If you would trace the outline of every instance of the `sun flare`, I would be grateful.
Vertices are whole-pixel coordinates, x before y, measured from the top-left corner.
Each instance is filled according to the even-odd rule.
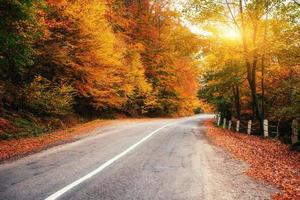
[[[231,28],[226,27],[222,27],[221,30],[221,36],[227,39],[240,39],[241,37],[240,32],[238,30]]]

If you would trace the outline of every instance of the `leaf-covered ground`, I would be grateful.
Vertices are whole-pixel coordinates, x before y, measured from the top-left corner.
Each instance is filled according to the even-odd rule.
[[[80,136],[88,133],[97,128],[102,126],[113,122],[113,120],[97,120],[83,124],[80,124],[74,127],[63,130],[57,131],[47,134],[40,135],[36,137],[23,138],[19,139],[7,140],[0,140],[0,162],[8,159],[21,157],[28,154],[40,151],[49,147],[57,145],[76,140]]]
[[[250,166],[246,174],[258,180],[265,181],[274,185],[282,191],[273,197],[274,200],[295,200],[300,199],[300,153],[289,151],[287,145],[283,144],[278,141],[260,138],[260,137],[248,135],[246,134],[236,133],[220,128],[214,127],[212,122],[207,122],[207,128],[208,126],[207,134],[213,143],[223,148],[231,153],[237,158],[247,162]]]

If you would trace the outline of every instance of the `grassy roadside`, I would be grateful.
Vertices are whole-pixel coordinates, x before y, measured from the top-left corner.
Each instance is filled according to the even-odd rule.
[[[258,137],[239,133],[235,133],[230,131],[215,127],[211,121],[206,122],[207,128],[207,135],[213,143],[230,152],[233,156],[246,162],[250,165],[249,169],[247,170],[246,174],[258,180],[267,182],[272,184],[279,188],[282,192],[272,197],[275,200],[291,200],[300,199],[300,153],[289,151],[288,146],[277,141],[265,139]]]

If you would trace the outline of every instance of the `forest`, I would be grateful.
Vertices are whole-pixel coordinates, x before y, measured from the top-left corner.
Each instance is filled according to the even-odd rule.
[[[96,118],[113,118],[119,114],[136,117],[143,116],[178,116],[191,115],[198,106],[197,92],[199,87],[198,80],[199,73],[198,62],[195,57],[200,50],[199,38],[181,23],[179,12],[172,8],[168,2],[106,0],[49,0],[45,1],[33,0],[1,0],[0,7],[0,51],[1,89],[0,104],[2,119],[2,124],[7,124],[6,132],[2,134],[2,138],[9,137],[14,137],[11,126],[28,129],[35,134],[57,127],[77,118],[82,120]]]
[[[36,135],[67,126],[73,123],[98,118],[115,118],[119,116],[142,117],[170,117],[185,116],[201,112],[221,112],[224,117],[228,118],[257,120],[260,127],[266,117],[275,122],[288,122],[300,116],[300,7],[298,1],[282,0],[227,0],[223,1],[205,0],[173,1],[159,0],[0,0],[0,139],[7,139]]]

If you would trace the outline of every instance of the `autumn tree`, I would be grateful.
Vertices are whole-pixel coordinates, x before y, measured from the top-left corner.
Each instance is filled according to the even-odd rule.
[[[64,79],[75,87],[77,91],[76,103],[78,111],[83,112],[83,108],[98,111],[110,109],[119,109],[127,99],[126,95],[132,92],[132,88],[129,76],[130,69],[124,65],[123,58],[125,51],[122,41],[119,41],[112,31],[105,17],[106,7],[104,1],[79,1],[55,3],[49,2],[51,12],[47,13],[46,19],[49,23],[50,36],[44,42],[41,49],[44,59],[42,59],[42,66],[46,65],[51,66],[56,70],[51,70],[52,74],[52,79]]]
[[[2,80],[9,80],[13,82],[20,82],[23,77],[23,75],[29,67],[33,65],[35,51],[33,47],[34,42],[39,38],[39,25],[37,19],[39,5],[37,0],[32,0],[12,1],[0,0],[0,19],[1,17],[0,26],[0,74]]]
[[[244,68],[243,56],[237,38],[226,38],[219,32],[215,32],[213,36],[203,38],[210,44],[202,50],[203,58],[201,61],[201,79],[202,86],[199,92],[199,97],[205,99],[209,102],[215,105],[222,114],[222,116],[230,119],[232,115],[239,120],[241,117],[241,107],[248,102],[243,101],[245,93],[244,85],[246,72]]]
[[[191,33],[188,29],[183,27],[179,19],[180,14],[172,10],[168,2],[160,1],[151,3],[145,0],[143,1],[112,1],[111,7],[110,18],[113,27],[116,33],[121,35],[127,43],[137,45],[141,47],[139,54],[144,68],[146,77],[152,88],[152,95],[155,96],[155,101],[152,101],[149,112],[153,115],[162,114],[170,115],[175,114],[183,115],[189,113],[195,108],[197,103],[196,94],[198,84],[196,80],[198,75],[196,62],[193,60],[195,55],[199,49],[199,44],[196,36]],[[189,76],[189,82],[180,83],[184,80],[184,76]],[[188,108],[180,105],[181,103],[192,105]],[[183,70],[188,73],[182,74]],[[188,46],[186,40],[190,42]],[[178,49],[179,45],[183,48]],[[114,11],[118,10],[118,14]],[[189,91],[193,91],[185,95]]]
[[[297,37],[299,28],[297,20],[299,16],[299,12],[298,5],[293,2],[287,1],[274,1],[270,0],[260,1],[246,1],[236,0],[227,1],[190,1],[186,6],[186,12],[189,17],[204,30],[211,33],[217,30],[223,30],[223,36],[232,32],[231,37],[237,38],[240,45],[240,52],[242,53],[245,70],[251,98],[252,102],[253,114],[258,120],[262,131],[263,119],[267,117],[265,112],[270,112],[270,108],[266,103],[269,99],[270,90],[277,88],[270,87],[270,79],[274,79],[267,74],[274,69],[274,66],[281,66],[281,72],[285,71],[283,67],[283,62],[280,62],[279,52],[286,52],[286,58],[290,58],[294,59],[294,53],[298,51],[295,49],[289,52],[283,50],[289,48],[290,44],[295,44],[292,41],[288,42],[289,38]],[[294,63],[289,63],[288,67],[299,66],[299,60]],[[279,40],[276,35],[284,32]],[[286,88],[285,86],[281,84],[280,88]],[[298,102],[295,98],[292,102]]]

